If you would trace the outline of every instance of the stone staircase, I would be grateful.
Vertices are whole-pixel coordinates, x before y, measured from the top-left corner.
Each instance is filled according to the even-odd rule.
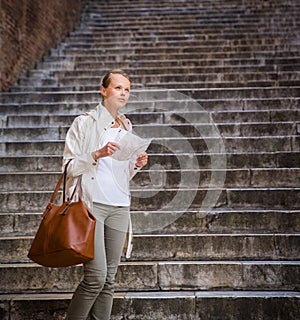
[[[244,0],[162,1],[87,1],[79,28],[31,70],[9,92],[0,94],[1,135],[0,140],[0,222],[0,318],[4,320],[63,319],[72,293],[81,277],[81,266],[59,269],[44,268],[30,262],[26,257],[29,246],[40,222],[40,217],[60,173],[65,133],[76,115],[94,107],[100,99],[98,88],[101,75],[111,68],[123,68],[131,75],[133,86],[131,101],[126,108],[126,113],[133,123],[137,135],[154,138],[149,150],[149,164],[133,181],[132,215],[135,232],[133,253],[129,260],[123,259],[117,275],[116,293],[112,319],[199,319],[203,320],[262,319],[295,320],[300,318],[300,240],[300,120],[299,116],[300,66],[299,4],[297,0],[277,1]]]

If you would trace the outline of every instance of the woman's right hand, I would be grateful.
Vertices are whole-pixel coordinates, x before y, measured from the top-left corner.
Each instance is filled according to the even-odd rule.
[[[94,159],[95,160],[99,160],[97,159],[101,158],[112,155],[117,149],[120,149],[120,145],[118,143],[114,142],[108,142],[105,146],[93,152],[92,155]]]

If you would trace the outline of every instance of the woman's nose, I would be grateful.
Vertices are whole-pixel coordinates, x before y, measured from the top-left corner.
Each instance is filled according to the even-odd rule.
[[[121,95],[125,96],[126,95],[129,93],[127,89],[121,89]]]

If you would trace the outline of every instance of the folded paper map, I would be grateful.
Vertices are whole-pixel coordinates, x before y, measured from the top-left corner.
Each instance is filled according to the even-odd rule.
[[[112,158],[119,161],[123,161],[132,159],[136,159],[139,155],[146,151],[150,144],[152,140],[153,139],[148,139],[142,138],[130,132],[126,132],[121,135],[121,136],[119,141],[115,141],[120,145],[120,149],[119,149],[111,155]]]

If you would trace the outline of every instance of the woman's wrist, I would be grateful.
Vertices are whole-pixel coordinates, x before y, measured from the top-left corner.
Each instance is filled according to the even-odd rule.
[[[92,152],[92,156],[95,161],[97,161],[99,158],[97,151],[93,151],[95,152]]]

